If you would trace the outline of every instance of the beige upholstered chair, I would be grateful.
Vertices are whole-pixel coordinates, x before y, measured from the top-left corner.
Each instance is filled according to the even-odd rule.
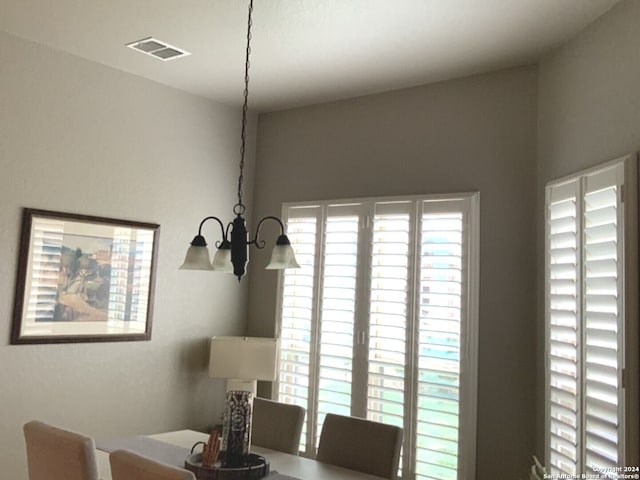
[[[291,405],[256,397],[255,396],[253,406],[252,431],[252,444],[275,450],[293,454],[298,454],[300,439],[305,415],[305,408],[295,405]]]
[[[112,479],[115,480],[197,480],[193,473],[184,469],[157,462],[148,458],[127,450],[117,450],[109,454]]]
[[[327,414],[323,423],[316,460],[389,479],[396,479],[399,463],[399,459],[403,433],[402,428],[358,418],[331,414]]]
[[[29,480],[99,480],[96,458],[95,447],[93,439],[80,434],[58,428],[39,421],[31,421],[25,424],[23,428],[26,444]]]

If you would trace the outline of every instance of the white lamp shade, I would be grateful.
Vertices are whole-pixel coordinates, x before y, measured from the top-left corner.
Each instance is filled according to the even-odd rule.
[[[233,266],[231,262],[231,252],[230,248],[218,248],[216,252],[212,263],[212,267],[215,271],[224,272],[233,272]]]
[[[297,263],[293,249],[290,244],[284,244],[282,245],[276,245],[273,250],[270,262],[265,268],[268,269],[300,268],[300,265]]]
[[[238,379],[253,380],[274,381],[276,377],[278,353],[278,340],[273,338],[245,337],[212,337],[210,347],[209,376],[213,378]]]
[[[183,270],[214,270],[210,260],[209,252],[207,246],[195,246],[191,245],[186,254],[185,260],[180,269]]]

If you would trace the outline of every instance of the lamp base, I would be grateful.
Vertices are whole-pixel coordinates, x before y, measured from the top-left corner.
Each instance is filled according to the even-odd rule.
[[[230,468],[237,468],[246,466],[249,458],[250,449],[252,410],[253,396],[250,391],[227,391],[222,436],[221,458],[223,463],[223,467]]]

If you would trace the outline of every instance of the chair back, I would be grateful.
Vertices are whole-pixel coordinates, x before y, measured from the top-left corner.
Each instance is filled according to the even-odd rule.
[[[295,405],[291,405],[256,397],[255,396],[253,406],[252,431],[252,444],[259,446],[292,454],[298,454],[301,434],[305,416],[305,408]]]
[[[316,459],[319,461],[378,476],[389,479],[395,479],[397,475],[403,432],[402,428],[359,418],[338,415],[328,413],[325,417],[322,429]]]
[[[112,480],[197,480],[193,473],[187,470],[161,463],[133,452],[126,450],[117,450],[109,454]]]
[[[23,426],[26,445],[29,480],[99,480],[94,439],[35,420],[27,423]]]

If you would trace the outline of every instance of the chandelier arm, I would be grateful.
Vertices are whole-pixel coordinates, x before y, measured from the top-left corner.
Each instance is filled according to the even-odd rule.
[[[264,240],[259,239],[259,235],[260,229],[263,223],[268,220],[273,220],[277,222],[280,226],[282,236],[284,233],[284,225],[282,221],[278,217],[272,216],[267,216],[262,218],[257,225],[255,235],[253,239],[247,243],[249,244],[253,244],[260,249],[264,248],[266,244]]]
[[[223,222],[217,217],[215,216],[209,216],[204,218],[201,222],[199,226],[198,235],[202,237],[202,228],[205,222],[212,219],[217,221],[220,226],[222,235],[222,241],[224,241],[228,239],[227,235],[229,227],[228,225],[226,233]],[[216,242],[216,246],[220,246],[219,245],[220,242]]]

